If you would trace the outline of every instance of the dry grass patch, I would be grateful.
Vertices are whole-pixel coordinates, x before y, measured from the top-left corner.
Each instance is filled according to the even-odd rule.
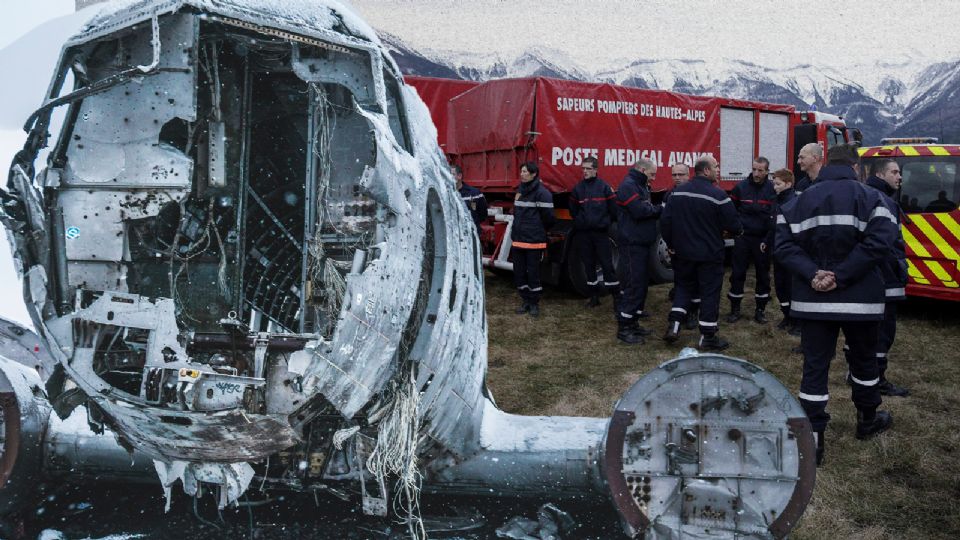
[[[865,443],[854,438],[855,412],[843,379],[846,369],[842,353],[839,349],[830,375],[832,422],[827,432],[827,463],[819,471],[813,501],[792,537],[799,540],[833,537],[869,540],[909,538],[960,539],[960,358],[960,310],[956,304],[912,300],[901,306],[901,319],[887,377],[912,389],[910,398],[886,398],[883,406],[894,414],[894,430]],[[671,347],[659,339],[666,327],[669,284],[651,287],[646,308],[655,315],[641,323],[653,331],[645,345],[632,347],[617,343],[613,308],[608,297],[599,308],[585,309],[581,298],[552,288],[545,291],[540,319],[513,313],[519,302],[510,279],[486,273],[486,286],[490,341],[488,383],[499,406],[512,413],[541,415],[608,416],[616,400],[641,376],[662,362],[675,358],[683,346],[696,346],[697,332],[684,330],[679,343]],[[800,341],[773,328],[780,317],[775,301],[767,308],[768,325],[753,323],[752,286],[749,282],[743,306],[744,319],[732,325],[722,321],[730,305],[724,297],[721,303],[721,334],[733,344],[724,354],[748,360],[774,373],[789,389],[799,389],[802,358],[789,350]]]

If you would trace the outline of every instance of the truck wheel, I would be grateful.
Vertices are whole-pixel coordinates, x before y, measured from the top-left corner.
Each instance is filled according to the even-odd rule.
[[[583,265],[572,248],[572,243],[566,254],[566,282],[573,291],[584,297],[590,297],[593,293],[593,289],[588,286]],[[611,244],[612,260],[614,268],[618,268],[619,254],[618,246],[614,238],[608,236],[608,240]],[[597,275],[602,281],[603,277],[602,270],[598,264],[597,269]],[[569,241],[573,241],[572,235]]]
[[[659,223],[658,230],[657,240],[650,251],[649,262],[649,274],[651,282],[656,284],[672,282],[674,278],[672,265],[666,244],[660,235],[659,230]]]

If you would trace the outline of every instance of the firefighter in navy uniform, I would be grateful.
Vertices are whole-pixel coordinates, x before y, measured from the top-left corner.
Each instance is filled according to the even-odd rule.
[[[730,288],[728,292],[731,308],[726,320],[731,323],[738,321],[741,317],[740,310],[744,292],[744,286],[749,266],[754,265],[756,277],[756,284],[754,293],[755,305],[754,321],[761,324],[766,324],[765,309],[770,297],[770,253],[772,246],[767,243],[769,234],[774,224],[773,220],[776,195],[772,183],[768,180],[769,160],[764,157],[757,157],[753,162],[751,174],[735,186],[730,195],[744,229],[743,235],[735,239],[732,257],[732,269],[730,277]]]
[[[699,291],[691,291],[691,302],[689,306],[686,306],[687,311],[684,321],[684,327],[690,330],[696,329],[698,325],[698,315],[701,300],[699,296]],[[673,189],[680,185],[684,184],[690,180],[690,167],[682,163],[677,163],[671,167],[671,176],[674,183]],[[676,268],[679,261],[672,257],[671,264],[674,270],[674,282],[673,286],[669,292],[668,297],[672,303],[675,296],[675,292],[678,285],[678,273]],[[672,188],[664,197],[663,205],[666,205],[672,192]]]
[[[884,158],[873,162],[872,176],[867,179],[866,185],[882,192],[885,204],[897,220],[897,238],[889,255],[882,265],[885,283],[885,303],[884,317],[879,329],[878,348],[876,352],[880,381],[878,385],[881,395],[904,397],[909,395],[909,390],[890,382],[886,377],[888,362],[887,356],[896,336],[897,319],[896,314],[897,302],[904,300],[907,280],[907,269],[905,245],[900,228],[900,208],[895,199],[901,180],[900,167],[894,159]],[[845,347],[846,354],[850,347]]]
[[[706,156],[697,161],[694,168],[695,178],[674,189],[664,209],[660,222],[662,236],[674,258],[680,262],[674,268],[680,275],[672,309],[668,317],[668,327],[663,339],[671,344],[678,339],[681,324],[691,299],[691,291],[699,290],[701,300],[699,322],[701,335],[699,347],[708,350],[723,350],[730,344],[718,335],[719,300],[723,277],[724,231],[738,237],[742,232],[742,226],[731,199],[719,188],[712,184],[718,173],[718,164],[712,156]]]
[[[639,326],[638,320],[644,309],[649,284],[648,269],[650,251],[657,237],[657,223],[662,207],[652,204],[650,198],[649,181],[656,178],[656,165],[650,160],[644,158],[635,163],[619,186],[616,199],[620,212],[618,223],[618,244],[620,252],[620,265],[619,272],[622,282],[622,289],[616,309],[618,327],[617,338],[626,344],[642,344],[649,331]]]
[[[487,210],[488,206],[484,196],[480,190],[471,186],[467,185],[463,182],[463,172],[461,167],[457,165],[451,165],[451,171],[456,181],[456,187],[479,232],[480,225],[487,217]]]
[[[612,251],[607,231],[616,216],[616,196],[612,188],[604,181],[597,176],[598,160],[593,157],[587,157],[582,161],[583,179],[572,190],[569,201],[569,207],[574,224],[574,243],[577,255],[583,265],[587,284],[591,289],[591,295],[586,307],[594,307],[600,304],[599,298],[604,290],[616,298],[620,283],[614,270]],[[596,269],[598,262],[603,272],[603,282],[601,285]]]
[[[542,286],[540,278],[540,262],[547,247],[547,231],[555,222],[554,208],[552,194],[541,184],[538,166],[533,162],[526,162],[521,167],[520,174],[521,182],[515,197],[511,237],[515,284],[522,301],[521,306],[515,311],[519,314],[528,313],[534,317],[540,316],[539,301],[542,294]]]
[[[856,438],[866,439],[889,428],[893,420],[889,412],[877,410],[881,402],[879,371],[876,356],[879,325],[884,316],[885,286],[880,266],[888,258],[898,233],[896,219],[884,202],[881,193],[857,181],[858,156],[853,145],[836,145],[828,151],[828,165],[820,171],[816,183],[793,201],[785,205],[777,219],[775,256],[778,260],[793,272],[791,316],[802,320],[801,344],[804,360],[799,400],[811,422],[817,441],[817,464],[822,463],[824,452],[824,431],[831,416],[825,411],[829,399],[828,373],[841,329],[850,350],[848,358],[852,387],[852,398],[857,410]]]
[[[786,331],[791,335],[800,336],[799,324],[790,315],[790,306],[792,274],[786,267],[774,259],[774,284],[782,315],[781,321],[777,324],[777,328]],[[784,168],[774,172],[772,181],[776,197],[775,208],[771,220],[774,224],[770,229],[766,242],[769,250],[773,249],[775,238],[775,226],[776,216],[780,214],[781,208],[797,197],[794,189],[795,177],[791,171]]]

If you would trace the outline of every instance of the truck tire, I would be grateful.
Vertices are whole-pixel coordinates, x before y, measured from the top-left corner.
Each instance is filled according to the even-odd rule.
[[[569,288],[581,296],[588,297],[592,295],[593,291],[587,284],[584,268],[576,254],[573,248],[573,235],[571,234],[567,239],[571,243],[566,252],[565,268],[566,278],[566,282]],[[612,258],[614,268],[618,268],[619,252],[617,244],[614,238],[608,235],[608,240],[611,244]],[[602,271],[599,265],[597,267],[597,276],[602,278]]]
[[[674,278],[670,257],[665,243],[660,234],[658,222],[657,240],[650,251],[648,272],[652,283],[656,284],[672,282]]]

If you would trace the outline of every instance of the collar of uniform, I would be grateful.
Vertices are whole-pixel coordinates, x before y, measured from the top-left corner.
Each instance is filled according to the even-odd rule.
[[[889,197],[893,197],[897,190],[893,188],[882,179],[874,175],[867,179],[866,184],[869,186],[879,190],[885,194]]]
[[[856,171],[850,165],[827,165],[821,169],[816,179],[817,182],[829,180],[852,180],[856,181],[858,179]]]

